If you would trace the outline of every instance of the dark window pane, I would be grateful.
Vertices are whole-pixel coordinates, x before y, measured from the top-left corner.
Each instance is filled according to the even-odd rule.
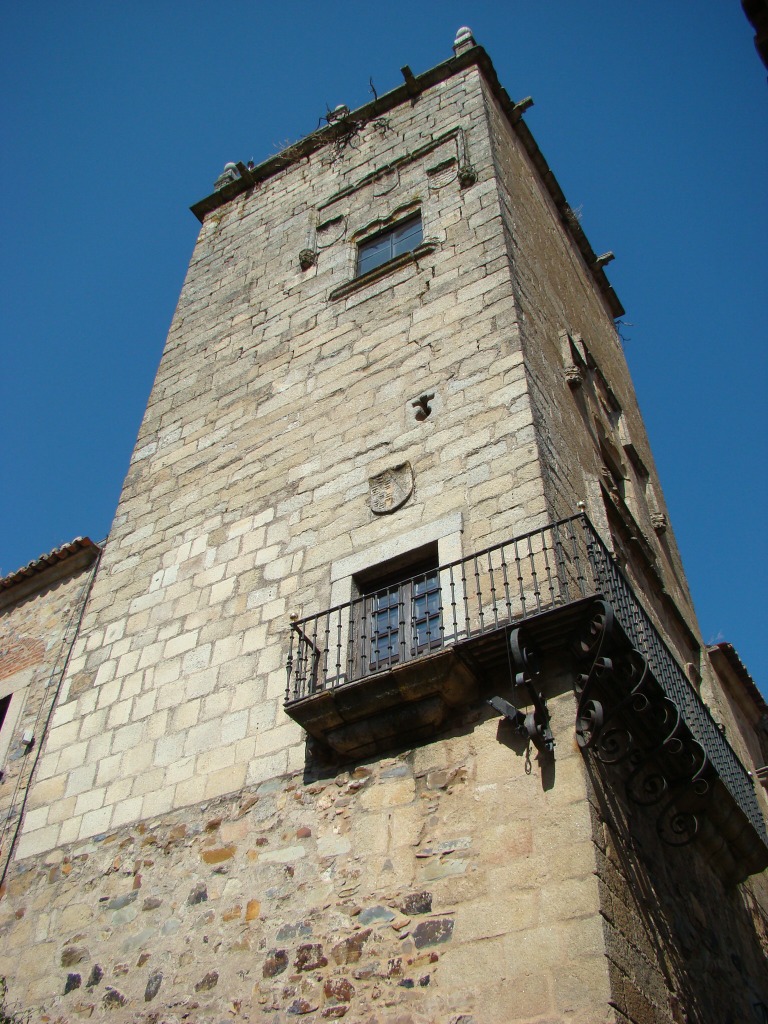
[[[415,218],[394,230],[393,235],[393,256],[401,254],[410,251],[418,245],[422,239],[421,218]]]
[[[365,642],[359,650],[362,673],[381,671],[441,647],[443,642],[442,627],[442,608],[440,590],[440,575],[436,568],[424,564],[425,559],[410,567],[406,564],[378,580],[371,579],[364,604],[365,624],[359,633]]]
[[[358,259],[358,275],[362,274],[388,261],[392,256],[392,242],[391,237],[387,236],[372,240],[360,247]]]
[[[421,217],[418,215],[387,230],[360,244],[358,251],[357,270],[357,275],[360,276],[385,263],[396,256],[409,252],[422,241],[422,232]]]
[[[5,718],[9,707],[12,695],[10,694],[0,699],[0,727],[2,727],[3,722]]]

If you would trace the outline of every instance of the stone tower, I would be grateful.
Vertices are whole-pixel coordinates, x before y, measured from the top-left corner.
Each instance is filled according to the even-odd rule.
[[[768,1012],[761,965],[765,944],[765,802],[739,759],[757,748],[749,717],[734,714],[703,645],[614,320],[623,311],[603,271],[611,255],[595,255],[521,116],[530,103],[509,100],[485,51],[461,28],[452,58],[360,108],[328,111],[326,126],[258,166],[227,165],[212,194],[193,208],[202,225],[118,508],[35,773],[0,912],[0,973],[9,978],[9,999],[46,1019],[138,1022],[346,1020],[361,1024],[748,1021]],[[759,704],[729,660],[729,689]]]

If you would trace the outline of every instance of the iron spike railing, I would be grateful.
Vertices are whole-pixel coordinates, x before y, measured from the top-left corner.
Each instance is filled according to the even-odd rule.
[[[588,560],[587,535],[578,516],[530,532],[437,567],[430,573],[438,579],[439,608],[427,611],[423,637],[416,630],[415,602],[422,599],[428,604],[430,598],[419,594],[419,587],[428,590],[425,572],[371,594],[362,595],[292,623],[292,638],[297,648],[290,661],[286,704],[344,684],[463,641],[502,629],[535,614],[596,593]],[[382,635],[375,622],[377,600],[397,590],[398,641],[385,657],[376,646]]]

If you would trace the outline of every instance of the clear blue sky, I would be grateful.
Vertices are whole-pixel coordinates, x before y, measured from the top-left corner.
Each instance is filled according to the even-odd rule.
[[[449,57],[456,28],[467,23],[494,61],[502,82],[515,100],[533,94],[536,105],[525,117],[597,252],[617,252],[608,274],[626,308],[625,345],[706,640],[729,639],[764,690],[768,681],[766,645],[766,260],[768,149],[766,75],[738,0],[549,1],[545,3],[307,3],[97,2],[44,0],[36,4],[4,4],[2,82],[2,359],[0,499],[0,570],[4,574],[77,535],[106,536],[199,224],[187,207],[207,194],[226,161],[263,158],[315,128],[327,105],[366,103],[371,76],[380,94],[398,85],[406,62],[418,73]]]

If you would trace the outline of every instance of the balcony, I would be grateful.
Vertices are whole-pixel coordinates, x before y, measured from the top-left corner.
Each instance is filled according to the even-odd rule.
[[[519,661],[522,635],[526,651],[559,655],[572,673],[577,700],[576,737],[583,750],[620,778],[632,803],[656,809],[659,836],[678,847],[699,838],[719,856],[725,876],[735,881],[768,865],[768,838],[750,778],[587,517],[579,514],[446,564],[422,569],[415,575],[292,623],[287,667],[286,712],[315,739],[347,759],[359,758],[426,740],[448,724],[453,713],[524,677],[526,669]]]

